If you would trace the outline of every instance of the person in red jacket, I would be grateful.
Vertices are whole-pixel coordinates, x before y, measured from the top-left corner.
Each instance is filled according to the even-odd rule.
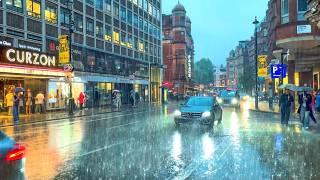
[[[85,95],[82,91],[79,95],[78,100],[80,108],[80,110],[82,110],[85,102]]]

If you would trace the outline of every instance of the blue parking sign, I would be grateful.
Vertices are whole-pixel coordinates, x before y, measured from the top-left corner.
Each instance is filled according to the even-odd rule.
[[[274,65],[271,65],[271,75],[272,79],[280,78],[282,76],[283,76],[282,78],[285,78],[286,76],[287,68],[286,64],[278,64]]]

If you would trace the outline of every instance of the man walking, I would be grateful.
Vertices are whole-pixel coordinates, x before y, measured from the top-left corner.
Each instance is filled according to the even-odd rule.
[[[293,105],[294,100],[293,96],[290,93],[289,89],[285,89],[285,93],[284,93],[281,95],[279,103],[281,115],[281,124],[284,125],[288,126],[288,123],[290,118],[292,103]]]
[[[310,129],[309,128],[310,118],[312,111],[312,96],[306,92],[303,92],[303,93],[299,95],[299,102],[300,106],[298,112],[300,115],[300,120],[303,125],[303,128],[306,130]]]
[[[44,95],[41,90],[36,96],[35,98],[36,100],[35,105],[36,103],[36,112],[39,113],[43,113],[44,111]]]
[[[19,104],[20,100],[19,93],[17,92],[15,92],[13,98],[13,118],[15,123],[19,122],[19,106],[20,102]]]

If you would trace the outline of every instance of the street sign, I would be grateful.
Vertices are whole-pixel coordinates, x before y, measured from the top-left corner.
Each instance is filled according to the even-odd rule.
[[[129,75],[129,79],[132,80],[136,79],[135,78],[135,75]]]
[[[70,63],[70,55],[69,51],[70,51],[69,47],[69,43],[68,36],[66,35],[61,35],[59,38],[59,63],[62,64],[66,64]]]
[[[73,64],[65,64],[64,67],[64,72],[72,72],[74,69],[75,68],[71,65]]]
[[[287,68],[286,64],[278,64],[274,65],[271,65],[271,77],[272,79],[281,78],[281,77],[284,78],[286,77]]]
[[[258,76],[261,77],[266,77],[267,75],[267,56],[265,55],[262,55],[258,56]]]

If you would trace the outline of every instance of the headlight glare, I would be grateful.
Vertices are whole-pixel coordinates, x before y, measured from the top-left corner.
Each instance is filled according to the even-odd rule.
[[[238,100],[234,98],[232,100],[232,104],[234,104],[234,105],[238,103]]]
[[[181,116],[181,111],[177,110],[174,112],[174,116]]]
[[[202,115],[202,117],[206,118],[211,116],[211,112],[207,111],[208,112],[204,112]]]

